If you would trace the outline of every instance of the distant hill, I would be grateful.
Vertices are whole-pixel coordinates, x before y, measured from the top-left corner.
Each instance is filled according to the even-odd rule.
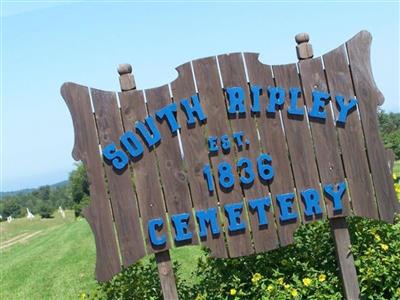
[[[22,195],[28,194],[34,191],[37,188],[26,188],[28,189],[23,189],[15,191],[0,192],[0,196],[1,200],[3,197],[11,196]],[[50,185],[49,185],[51,189],[55,189],[56,188],[65,186],[68,184],[68,180],[66,180]]]

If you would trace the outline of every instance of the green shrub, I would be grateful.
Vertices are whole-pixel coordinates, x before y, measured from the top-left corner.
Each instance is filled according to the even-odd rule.
[[[207,256],[200,260],[196,273],[200,280],[193,288],[199,299],[291,299],[296,298],[319,299],[341,299],[341,287],[337,275],[334,246],[329,227],[327,222],[317,222],[300,228],[295,235],[296,243],[287,247],[261,254],[235,259],[214,259]]]
[[[42,219],[43,218],[51,218],[52,216],[53,209],[50,204],[50,203],[43,201],[40,206],[39,209],[39,213]]]
[[[124,269],[121,273],[117,275],[110,281],[106,283],[100,283],[96,289],[87,293],[82,293],[80,296],[81,299],[156,299],[162,299],[160,284],[156,265],[154,257],[147,262],[140,261],[131,267]]]
[[[352,247],[359,276],[360,288],[362,293],[366,299],[400,299],[400,218],[398,218],[397,223],[391,226],[382,222],[369,220],[358,218],[352,218],[350,222],[350,227]]]
[[[151,256],[148,260],[144,259],[141,260],[134,265],[127,268],[117,275],[110,281],[106,283],[99,283],[97,288],[93,291],[81,293],[80,298],[81,300],[88,299],[137,299],[162,300],[163,298],[156,264],[154,256]],[[189,297],[192,293],[188,284],[181,278],[179,270],[179,264],[174,261],[174,272],[176,276],[176,282],[179,287],[179,299],[191,299]]]
[[[175,271],[180,299],[339,299],[343,299],[342,291],[335,254],[334,245],[328,222],[319,221],[299,228],[295,235],[296,244],[265,253],[241,258],[227,259],[217,259],[210,257],[208,251],[204,250],[204,256],[200,258],[192,278],[182,278],[179,272],[179,265],[175,264]],[[353,217],[348,219],[352,242],[352,250],[354,254],[363,299],[400,299],[400,218],[392,225],[377,221]],[[153,258],[147,261],[141,261],[115,277],[110,283],[100,284],[96,290],[85,294],[81,298],[86,299],[162,299],[161,291],[155,262]]]

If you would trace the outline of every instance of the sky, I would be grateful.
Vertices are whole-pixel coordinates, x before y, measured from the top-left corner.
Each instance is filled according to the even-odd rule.
[[[399,83],[399,3],[395,1],[362,2],[342,1],[305,2],[295,1],[219,1],[215,2],[205,1],[182,2],[176,1],[85,1],[14,1],[1,0],[1,192],[35,187],[66,180],[75,163],[71,155],[74,138],[71,116],[59,92],[63,82],[70,81],[104,90],[119,91],[119,83],[116,68],[119,63],[132,63],[137,89],[152,88],[172,81],[178,76],[175,67],[190,60],[207,56],[240,51],[257,52],[261,54],[260,61],[269,64],[283,64],[297,61],[294,37],[298,32],[309,32],[315,56],[321,55],[335,48],[365,28],[373,34],[372,55],[372,67],[376,83],[387,99],[382,108],[387,111],[400,112]]]

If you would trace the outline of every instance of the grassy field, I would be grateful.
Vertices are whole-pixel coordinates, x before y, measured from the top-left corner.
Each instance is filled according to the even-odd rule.
[[[85,219],[74,220],[72,212],[67,212],[67,218],[63,220],[57,212],[55,218],[42,220],[38,217],[31,221],[25,219],[17,219],[10,223],[4,222],[0,223],[1,240],[0,261],[1,278],[0,283],[0,299],[77,299],[80,293],[95,287],[96,283],[93,275],[95,263],[95,246],[91,231]],[[172,251],[172,259],[180,262],[182,266],[181,271],[187,279],[193,278],[189,274],[194,270],[196,258],[200,256],[201,252],[199,247],[185,247]]]

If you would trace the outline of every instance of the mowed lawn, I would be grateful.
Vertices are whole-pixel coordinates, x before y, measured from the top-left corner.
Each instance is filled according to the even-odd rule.
[[[4,222],[0,223],[1,237],[0,264],[1,275],[0,286],[0,299],[78,299],[81,292],[90,290],[96,286],[96,282],[94,278],[95,256],[95,245],[90,227],[84,219],[75,220],[72,212],[68,212],[65,221],[57,211],[53,219],[42,220],[37,216],[32,222],[25,219],[17,219],[10,223]],[[197,258],[201,256],[201,251],[199,247],[186,247],[172,250],[172,259],[181,263],[181,273],[189,280],[196,280],[189,274],[195,269]]]

